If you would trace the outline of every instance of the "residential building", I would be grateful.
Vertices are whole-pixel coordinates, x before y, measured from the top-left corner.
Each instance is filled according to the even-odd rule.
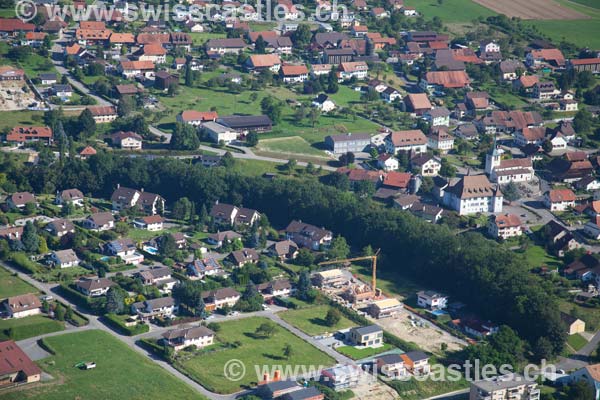
[[[354,346],[365,347],[379,347],[383,345],[383,329],[376,325],[370,325],[363,327],[357,327],[351,328],[348,334],[348,338]]]
[[[405,97],[405,101],[407,110],[412,112],[418,115],[423,115],[427,111],[432,109],[433,107],[430,102],[426,94],[424,93],[410,93]]]
[[[206,42],[205,46],[207,53],[210,57],[219,57],[225,54],[236,54],[241,52],[246,46],[246,44],[243,39],[239,38],[229,38],[225,39],[211,39]]]
[[[501,76],[504,81],[513,81],[519,78],[519,74],[524,73],[526,69],[522,62],[517,60],[502,60],[499,65]]]
[[[378,156],[377,161],[377,166],[387,172],[391,171],[395,171],[398,170],[399,166],[399,162],[397,158],[396,158],[392,155],[388,153],[383,153]]]
[[[144,256],[138,253],[135,243],[129,238],[121,238],[108,242],[104,247],[106,254],[113,256],[119,257],[125,264],[129,264],[136,265],[140,263],[144,260]]]
[[[583,247],[581,245],[569,230],[554,220],[550,220],[543,228],[543,236],[546,242],[547,249],[559,257],[563,257],[566,252]]]
[[[136,61],[121,61],[118,67],[118,70],[125,79],[131,79],[137,76],[142,76],[146,78],[150,78],[154,76],[154,72],[155,68],[154,62],[149,60],[138,60]]]
[[[331,151],[335,154],[344,154],[348,152],[353,152],[353,153],[365,151],[371,144],[371,136],[367,133],[361,133],[353,134],[349,133],[345,134],[330,135],[325,137],[325,144],[328,148]]]
[[[21,237],[23,233],[24,227],[22,226],[8,226],[10,227],[2,228],[0,230],[0,238],[9,241],[20,240]]]
[[[427,145],[430,149],[437,150],[443,154],[447,153],[453,149],[454,141],[454,137],[447,132],[447,128],[442,126],[438,126],[431,129],[431,133],[427,137]]]
[[[418,169],[421,176],[437,176],[441,168],[441,162],[431,154],[427,153],[420,153],[411,158],[410,161],[411,169]]]
[[[448,187],[444,192],[443,203],[447,206],[463,215],[473,214],[481,212],[486,213],[497,213],[502,211],[503,196],[498,186],[494,188],[485,175],[468,175],[460,178],[458,182],[453,185]]]
[[[257,210],[235,206],[230,204],[216,202],[211,209],[210,214],[214,222],[218,225],[254,225],[260,218],[260,214]]]
[[[277,380],[278,376],[275,376],[273,380],[258,386],[256,390],[256,394],[260,396],[260,398],[265,399],[282,399],[285,395],[296,392],[302,389],[302,386],[299,385],[296,380]],[[276,374],[279,372],[276,370]]]
[[[99,213],[92,214],[85,219],[82,224],[85,228],[97,231],[101,231],[113,229],[115,222],[112,213],[108,212],[101,212]]]
[[[282,240],[274,243],[267,248],[268,251],[271,256],[276,257],[281,261],[292,260],[296,258],[299,249],[297,244],[290,240]]]
[[[28,203],[32,203],[37,206],[37,202],[35,197],[33,193],[27,192],[17,192],[12,194],[7,197],[6,202],[9,208],[14,209],[23,209]]]
[[[431,223],[437,223],[442,217],[444,210],[436,205],[427,204],[419,202],[415,202],[408,211],[414,215],[427,221]]]
[[[98,123],[109,123],[117,119],[118,115],[115,106],[88,106],[87,108],[91,113],[95,122]]]
[[[448,127],[450,122],[450,111],[445,107],[437,107],[427,111],[423,114],[423,118],[427,121],[434,127],[439,126],[443,126]]]
[[[164,222],[164,218],[159,215],[153,215],[136,218],[133,222],[133,224],[136,228],[151,231],[159,231],[163,229]]]
[[[320,380],[321,383],[337,391],[347,390],[357,386],[359,383],[361,375],[361,370],[358,366],[352,365],[342,365],[322,370]]]
[[[165,91],[167,91],[171,85],[178,85],[180,80],[179,75],[170,73],[165,71],[159,71],[155,73],[154,88]]]
[[[381,92],[381,96],[384,101],[391,104],[397,101],[401,101],[402,100],[402,96],[400,92],[396,89],[390,86],[388,86]]]
[[[348,278],[341,269],[332,269],[316,272],[312,277],[312,281],[315,286],[324,287],[339,287],[348,282]]]
[[[540,391],[537,387],[537,383],[527,380],[523,377],[516,374],[510,374],[499,376],[489,379],[472,382],[470,389],[469,400],[539,400],[540,398]]]
[[[394,298],[387,298],[389,299],[377,300],[373,302],[369,305],[368,311],[371,316],[378,319],[381,318],[394,317],[401,309],[402,311],[403,306],[401,302]]]
[[[400,355],[408,372],[414,375],[426,375],[430,372],[429,360],[429,356],[421,351],[411,351]]]
[[[275,297],[287,297],[294,291],[293,287],[291,283],[288,279],[279,279],[273,281],[264,283],[257,286],[257,290],[261,293],[265,300],[269,300]]]
[[[551,189],[544,194],[544,203],[550,211],[565,211],[569,208],[575,206],[576,197],[574,192],[569,189]]]
[[[280,72],[283,82],[293,84],[298,83],[302,83],[308,79],[308,68],[304,65],[292,65],[286,64],[281,66]]]
[[[207,258],[194,260],[186,266],[186,273],[192,280],[197,279],[202,279],[206,276],[220,275],[223,271],[221,267],[215,259],[211,257]]]
[[[440,91],[444,89],[456,89],[468,87],[470,83],[470,80],[467,74],[464,70],[459,70],[457,71],[433,71],[427,72],[420,82],[419,85],[423,90],[429,92]]]
[[[10,318],[14,318],[16,319],[41,314],[41,309],[42,305],[38,297],[32,293],[9,297],[3,301],[3,308]]]
[[[186,110],[179,114],[178,114],[176,118],[177,122],[190,124],[190,125],[198,127],[203,123],[211,121],[215,122],[218,117],[217,111],[211,111],[203,112],[192,110]]]
[[[546,133],[547,131],[545,127],[526,127],[516,132],[514,140],[518,147],[523,147],[529,144],[540,145],[542,144],[546,137]]]
[[[114,211],[120,211],[126,209],[135,207],[150,215],[162,213],[165,207],[165,200],[160,195],[145,191],[143,188],[139,190],[121,186],[118,183],[117,187],[111,196],[112,207]]]
[[[202,297],[208,311],[213,311],[221,308],[226,305],[229,307],[233,307],[241,297],[240,293],[234,289],[230,288],[222,288],[220,289],[212,290],[210,291],[202,292]]]
[[[532,97],[541,101],[550,100],[556,98],[562,92],[558,89],[553,82],[549,81],[539,82],[533,86]]]
[[[389,378],[399,378],[407,376],[408,372],[404,364],[404,361],[399,354],[386,354],[378,357],[374,360],[377,367],[377,371],[383,375]]]
[[[55,200],[56,204],[61,205],[65,204],[70,203],[75,206],[79,206],[79,207],[83,206],[84,196],[82,192],[78,189],[67,189],[62,191],[57,192],[56,198]]]
[[[490,216],[488,227],[488,234],[496,239],[500,238],[504,240],[513,237],[518,237],[522,235],[522,224],[518,216],[514,214],[506,214],[502,215],[494,215]]]
[[[265,70],[271,71],[273,73],[278,73],[280,69],[282,64],[281,60],[279,56],[275,54],[258,54],[256,55],[251,55],[247,60],[245,64],[246,68],[250,71],[255,72],[259,72]]]
[[[232,262],[234,266],[240,268],[244,266],[245,264],[249,263],[253,264],[258,262],[259,258],[258,253],[254,249],[248,248],[244,248],[244,249],[231,252],[228,258]]]
[[[140,279],[143,285],[149,285],[156,286],[162,294],[170,293],[175,284],[180,281],[173,278],[169,267],[151,267],[150,269],[138,272],[134,275]]]
[[[419,130],[407,130],[403,131],[398,131],[390,133],[385,139],[385,143],[386,151],[391,154],[396,154],[400,151],[410,151],[416,153],[426,152],[427,146],[427,139],[423,132]]]
[[[565,57],[559,49],[553,48],[546,48],[537,50],[535,49],[530,51],[526,56],[526,62],[527,66],[535,68],[539,68],[543,66],[547,66],[553,68],[560,68],[565,66]]]
[[[6,135],[6,141],[11,144],[18,145],[23,145],[27,143],[36,142],[40,141],[47,145],[53,144],[53,134],[51,128],[39,126],[14,126]]]
[[[85,278],[76,282],[75,285],[78,290],[85,295],[91,297],[97,297],[102,296],[106,294],[110,288],[116,285],[114,282],[109,279],[105,278],[93,278],[89,279]]]
[[[127,150],[141,150],[142,148],[143,141],[141,136],[134,132],[129,131],[127,132],[120,131],[111,135],[111,140],[113,145],[117,146],[122,149]]]
[[[585,322],[580,319],[563,312],[560,312],[561,319],[564,324],[567,328],[567,332],[568,336],[585,332]]]
[[[75,231],[75,227],[73,223],[69,220],[65,219],[55,219],[55,220],[47,224],[44,229],[52,235],[60,238],[61,237],[67,234],[74,233]]]
[[[600,73],[600,58],[586,58],[582,59],[572,59],[568,61],[568,67],[573,69],[578,72],[590,71],[594,74]]]
[[[158,297],[160,298],[151,299],[140,302],[133,303],[131,307],[131,312],[138,315],[138,318],[143,321],[147,321],[156,318],[173,318],[178,311],[178,307],[172,297]]]
[[[0,376],[2,376],[0,383],[0,387],[6,387],[19,384],[39,382],[41,379],[42,371],[27,355],[14,341],[10,340],[0,342]]]
[[[230,243],[237,239],[241,239],[243,236],[234,231],[229,230],[227,231],[219,231],[216,233],[208,235],[207,240],[208,243],[213,245],[217,248],[221,247],[225,243]]]
[[[313,250],[318,250],[329,245],[334,236],[331,231],[300,221],[294,220],[286,227],[285,231],[287,239],[292,240],[301,247],[306,247]]]
[[[78,266],[80,262],[80,260],[76,254],[72,249],[67,249],[65,250],[61,250],[55,251],[51,254],[50,259],[50,263],[56,267],[61,268],[67,268],[71,267]]]
[[[315,97],[312,102],[312,105],[318,109],[323,113],[326,113],[331,111],[335,109],[336,107],[335,103],[325,94],[322,93]]]
[[[354,78],[359,80],[363,80],[367,78],[368,74],[368,66],[366,62],[362,61],[358,61],[356,62],[344,62],[340,63],[338,70],[338,77],[340,81],[345,81]]]
[[[170,330],[162,334],[162,342],[167,345],[173,348],[176,352],[187,347],[194,346],[197,348],[203,348],[212,345],[214,342],[215,335],[213,331],[203,326],[199,326],[195,327]]]
[[[417,302],[418,306],[424,308],[432,310],[437,310],[446,309],[448,302],[448,297],[437,292],[426,290],[428,291],[421,291],[417,292]]]

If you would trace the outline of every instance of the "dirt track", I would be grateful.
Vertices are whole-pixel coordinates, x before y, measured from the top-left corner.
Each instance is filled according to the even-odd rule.
[[[564,6],[552,0],[472,0],[477,3],[496,12],[503,14],[509,17],[517,17],[530,20],[565,20],[586,19],[590,17],[586,15]]]

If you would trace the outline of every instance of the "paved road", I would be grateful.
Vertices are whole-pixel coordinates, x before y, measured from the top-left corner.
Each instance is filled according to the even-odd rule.
[[[34,343],[40,338],[64,334],[69,332],[93,329],[103,330],[124,343],[133,350],[147,357],[152,361],[192,387],[201,394],[211,399],[220,400],[232,400],[249,392],[244,391],[228,395],[213,393],[180,372],[168,363],[136,344],[137,339],[148,337],[157,337],[165,331],[173,328],[153,327],[151,332],[134,337],[122,336],[101,322],[97,316],[90,314],[85,310],[56,293],[55,289],[60,285],[53,283],[42,283],[6,264],[0,260],[1,265],[41,291],[50,294],[57,300],[86,315],[90,322],[86,327],[67,329],[66,331],[56,332],[34,338],[27,339],[21,342],[25,349],[29,350],[36,359],[43,358],[42,349]],[[256,316],[268,318],[307,342],[313,345],[334,358],[338,363],[347,364],[355,364],[352,360],[338,353],[334,350],[314,340],[310,337],[281,319],[276,313],[284,308],[273,306],[270,310],[240,314],[235,316],[214,318],[216,320],[228,320],[246,318]]]

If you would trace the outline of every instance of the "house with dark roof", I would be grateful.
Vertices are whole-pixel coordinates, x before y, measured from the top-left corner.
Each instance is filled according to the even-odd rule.
[[[209,234],[206,239],[208,243],[213,245],[217,248],[221,247],[225,243],[230,243],[237,239],[241,239],[242,235],[236,232],[231,230],[225,231],[218,231],[217,233]]]
[[[187,264],[186,269],[187,276],[192,280],[197,279],[202,279],[206,276],[211,276],[218,275],[223,273],[222,267],[218,264],[217,260],[211,257],[201,259],[196,259],[191,262]]]
[[[75,283],[75,288],[85,295],[91,297],[97,297],[105,295],[111,287],[116,286],[116,283],[106,278],[83,278]]]
[[[52,235],[57,237],[61,237],[67,234],[75,232],[75,228],[73,223],[69,220],[65,219],[55,219],[43,228]]]
[[[231,252],[229,256],[228,255],[228,260],[233,263],[234,266],[240,268],[244,266],[245,264],[250,263],[254,264],[258,262],[259,256],[257,252],[253,249],[248,248],[244,248],[244,249]]]
[[[378,357],[374,360],[377,366],[377,370],[383,375],[391,378],[395,378],[407,376],[408,372],[404,364],[404,361],[399,354],[387,354]]]
[[[330,231],[310,224],[304,223],[301,221],[294,220],[286,227],[285,232],[287,239],[292,241],[301,247],[306,247],[313,250],[318,250],[322,247],[328,247],[333,237],[333,233]]]
[[[42,305],[38,297],[32,293],[9,297],[3,301],[2,306],[10,318],[21,318],[41,314],[41,309]]]
[[[63,205],[67,203],[71,203],[72,205],[79,206],[83,206],[84,196],[82,192],[78,189],[67,189],[57,192],[55,203],[59,205]]]
[[[293,288],[291,282],[287,279],[281,279],[257,285],[257,290],[261,293],[265,300],[269,300],[275,297],[287,297],[292,294]]]
[[[35,205],[37,205],[36,199],[33,193],[27,192],[18,192],[12,194],[7,197],[6,202],[9,207],[13,209],[23,209],[28,203],[32,203]]]
[[[421,351],[411,351],[401,355],[401,356],[408,371],[414,375],[425,375],[429,373],[430,367],[428,363],[429,359],[428,355]]]
[[[108,230],[114,228],[115,221],[112,213],[108,212],[93,213],[84,220],[83,220],[82,224],[85,228],[97,231],[101,231]]]
[[[207,311],[213,311],[221,308],[224,306],[233,307],[241,297],[241,294],[233,288],[221,288],[219,289],[202,292],[201,295],[205,304]]]
[[[343,154],[349,152],[355,153],[364,151],[371,143],[371,136],[367,133],[358,133],[354,134],[349,133],[343,134],[329,135],[325,137],[325,144],[328,148],[331,151],[335,154]]]
[[[260,214],[257,210],[242,207],[240,208],[231,204],[221,203],[215,203],[211,209],[210,214],[214,222],[218,225],[252,225],[260,219]]]
[[[267,115],[231,115],[229,116],[223,116],[218,118],[216,122],[233,130],[244,133],[255,132],[259,133],[264,132],[270,132],[272,129],[272,121]]]
[[[178,311],[178,307],[175,301],[172,297],[158,297],[160,298],[151,299],[140,302],[133,303],[131,306],[131,311],[133,314],[137,314],[138,318],[143,321],[147,321],[156,318],[173,318]]]
[[[164,198],[157,194],[145,191],[143,188],[139,190],[117,185],[117,187],[111,196],[112,208],[116,211],[136,207],[148,214],[153,215],[160,213],[164,210],[165,204]]]
[[[215,335],[213,331],[203,326],[196,326],[198,327],[193,327],[181,329],[175,329],[162,333],[162,343],[173,348],[176,352],[187,347],[194,346],[197,348],[203,348],[213,344]]]
[[[366,347],[379,347],[383,345],[383,329],[377,325],[370,325],[363,327],[357,327],[351,328],[347,335],[348,340],[355,346]]]
[[[297,257],[299,246],[291,240],[283,240],[274,243],[270,246],[267,249],[270,255],[277,258],[282,261],[295,259],[296,255]]]

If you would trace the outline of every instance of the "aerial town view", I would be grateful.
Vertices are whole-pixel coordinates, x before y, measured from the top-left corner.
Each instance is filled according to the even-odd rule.
[[[0,400],[351,400],[600,400],[600,0],[0,0]]]

